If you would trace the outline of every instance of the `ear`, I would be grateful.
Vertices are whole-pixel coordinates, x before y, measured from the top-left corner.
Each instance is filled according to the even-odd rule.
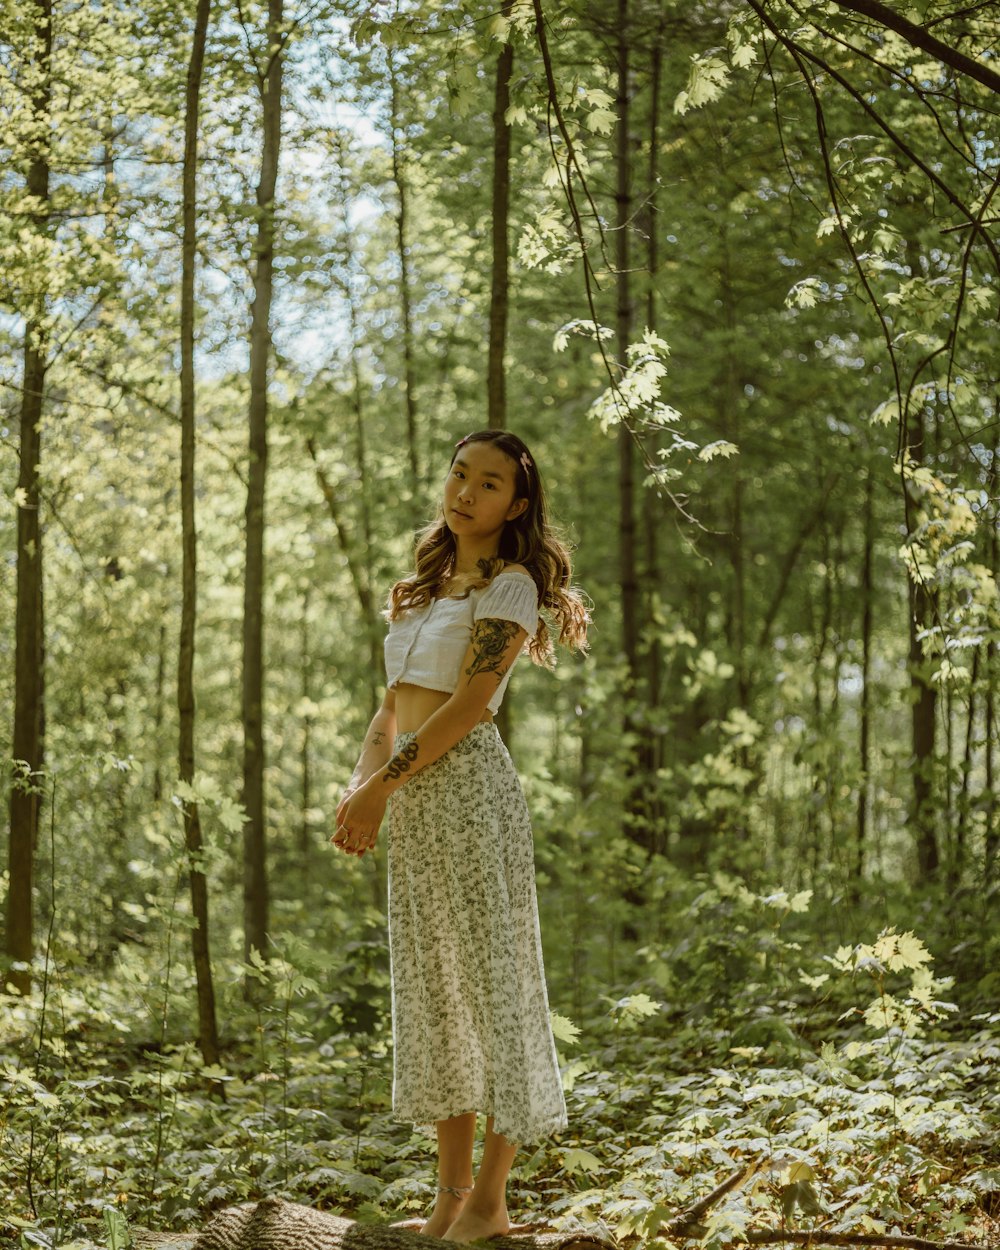
[[[528,508],[529,502],[527,498],[519,498],[512,504],[507,513],[506,520],[511,521],[515,519],[523,513]]]

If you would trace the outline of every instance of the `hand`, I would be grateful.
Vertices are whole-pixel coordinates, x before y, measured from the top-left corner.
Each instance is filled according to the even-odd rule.
[[[348,784],[343,793],[337,808],[336,815],[336,826],[338,827],[342,824],[341,819],[342,811],[348,800],[355,792],[360,784],[353,781]]]
[[[330,839],[334,846],[348,854],[361,856],[368,850],[373,849],[386,809],[387,797],[377,785],[377,777],[374,784],[370,781],[345,794],[337,810],[337,829]]]

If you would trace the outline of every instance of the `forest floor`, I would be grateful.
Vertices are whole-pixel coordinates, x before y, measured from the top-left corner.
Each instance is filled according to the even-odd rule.
[[[906,935],[882,937],[879,944],[808,961],[797,943],[769,932],[770,968],[737,930],[725,961],[711,974],[703,943],[674,948],[672,970],[689,988],[683,1001],[667,988],[671,977],[651,958],[651,976],[598,997],[576,1023],[554,1016],[570,1119],[568,1131],[518,1153],[508,1194],[511,1217],[560,1229],[587,1228],[624,1245],[676,1246],[661,1234],[667,1222],[741,1168],[757,1170],[706,1212],[697,1231],[703,1244],[716,1248],[766,1230],[915,1237],[973,1245],[1000,1245],[1000,1013],[944,1003],[922,944]],[[308,970],[274,964],[265,997],[254,1007],[232,992],[220,1064],[206,1068],[196,1046],[170,1028],[160,1037],[149,1031],[158,984],[133,956],[104,973],[63,971],[42,995],[7,1000],[0,1021],[0,1058],[4,1108],[0,1120],[0,1242],[28,1247],[117,1247],[126,1224],[168,1231],[196,1230],[219,1207],[273,1195],[365,1221],[406,1219],[429,1209],[436,1184],[432,1135],[392,1120],[390,1032],[383,957],[370,949],[327,992]],[[760,969],[756,980],[732,962],[743,952]],[[193,985],[177,983],[176,1002],[194,1002]],[[684,974],[684,959],[701,961],[704,975]]]

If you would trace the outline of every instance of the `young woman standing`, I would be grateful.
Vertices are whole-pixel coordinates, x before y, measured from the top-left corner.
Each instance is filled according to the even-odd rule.
[[[569,553],[550,528],[538,467],[522,440],[507,431],[487,430],[468,435],[456,445],[444,486],[441,513],[418,537],[415,573],[393,585],[386,614],[390,625],[385,645],[388,690],[367,732],[351,782],[338,808],[334,846],[358,856],[372,849],[388,804],[389,924],[393,1034],[393,1115],[399,1120],[436,1125],[439,1169],[437,1202],[422,1232],[462,1242],[509,1231],[505,1185],[518,1145],[566,1127],[566,1110],[550,1024],[537,912],[530,818],[517,772],[493,722],[516,659],[525,646],[535,663],[551,663],[553,648],[538,606],[550,611],[563,644],[584,651],[589,618],[580,593],[572,587]],[[488,1114],[481,1166],[473,1184],[472,1151],[478,1111]]]

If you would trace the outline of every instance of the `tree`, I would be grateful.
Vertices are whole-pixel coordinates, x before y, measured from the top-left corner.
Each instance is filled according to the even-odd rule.
[[[488,361],[486,375],[488,428],[501,429],[506,427],[506,384],[505,361],[509,299],[509,238],[510,168],[512,127],[506,115],[510,106],[510,84],[514,60],[513,44],[509,34],[497,58],[495,76],[495,93],[493,113],[493,172],[491,217],[492,239],[492,279],[490,300]],[[501,17],[506,20],[512,12],[514,0],[502,0]]]
[[[40,502],[38,477],[41,460],[41,422],[49,346],[46,284],[28,279],[30,294],[26,300],[20,426],[20,467],[18,483],[17,584],[15,632],[15,681],[13,755],[19,771],[10,794],[10,885],[7,902],[6,943],[8,956],[22,966],[12,969],[9,980],[22,993],[30,989],[33,946],[34,857],[37,843],[44,751],[42,732],[43,698],[42,534],[39,519]],[[26,59],[26,93],[30,99],[27,146],[29,160],[26,182],[28,229],[44,239],[49,230],[49,111],[51,103],[52,0],[31,0],[24,36],[31,50]]]
[[[244,942],[247,962],[255,949],[262,958],[268,954],[268,894],[264,786],[264,672],[263,668],[265,491],[267,466],[268,374],[271,350],[270,316],[273,288],[275,233],[275,198],[281,138],[282,81],[285,46],[289,34],[283,23],[283,0],[268,0],[263,58],[255,58],[255,72],[262,108],[262,148],[256,196],[257,209],[250,338],[249,469],[246,508],[246,564],[243,621],[242,717],[244,740],[243,771],[243,801],[248,817],[244,829]]]
[[[182,594],[177,693],[179,738],[178,767],[181,782],[191,787],[195,771],[195,695],[193,678],[197,598],[197,536],[195,512],[195,294],[197,226],[197,185],[199,105],[211,0],[198,0],[186,85],[184,125],[183,220],[180,327],[181,353],[180,394],[181,446],[180,487],[182,522]],[[204,849],[198,801],[190,797],[183,810],[192,913],[196,923],[190,932],[197,988],[200,1051],[206,1065],[218,1063],[219,1049],[210,949],[207,876],[201,861]]]

